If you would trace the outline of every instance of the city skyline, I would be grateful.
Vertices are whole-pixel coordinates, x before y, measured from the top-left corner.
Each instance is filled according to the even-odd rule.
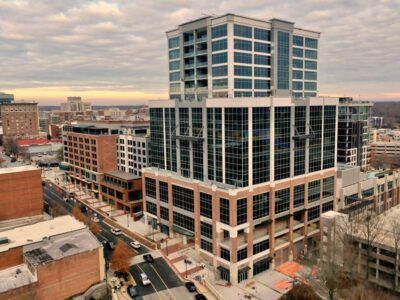
[[[69,96],[78,95],[94,104],[105,104],[111,100],[114,104],[139,104],[149,100],[168,99],[168,72],[165,29],[172,29],[177,25],[207,15],[233,13],[266,20],[273,17],[294,21],[298,27],[321,32],[319,54],[319,95],[348,96],[369,100],[396,100],[400,98],[398,86],[400,63],[396,58],[400,43],[397,33],[400,7],[397,1],[370,1],[369,5],[360,1],[354,1],[350,4],[344,1],[329,1],[323,4],[313,1],[300,1],[290,4],[271,1],[265,5],[264,1],[248,1],[244,4],[215,1],[189,4],[185,1],[166,1],[162,3],[110,1],[72,1],[57,3],[50,1],[0,1],[0,37],[3,41],[0,47],[0,55],[3,71],[0,77],[0,90],[15,94],[16,99],[33,99],[44,105],[57,105]]]

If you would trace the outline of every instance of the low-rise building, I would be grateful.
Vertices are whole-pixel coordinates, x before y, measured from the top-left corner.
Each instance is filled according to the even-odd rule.
[[[8,220],[41,215],[43,211],[43,196],[41,180],[41,170],[32,166],[19,166],[21,167],[4,168],[0,169],[0,205],[2,209],[0,211],[0,221],[6,221]]]
[[[0,232],[2,239],[0,246],[0,299],[16,300],[21,299],[43,299],[50,300],[67,299],[83,293],[92,286],[103,281],[105,277],[105,264],[102,245],[93,235],[84,224],[69,216],[63,216],[57,218]]]
[[[400,202],[400,174],[399,170],[376,171],[361,172],[359,166],[352,166],[339,164],[337,174],[337,183],[336,188],[337,206],[338,210],[344,210],[363,201],[371,201],[373,207],[377,214],[379,214],[399,204]]]
[[[118,210],[122,210],[129,213],[133,216],[137,213],[142,212],[142,180],[140,176],[136,176],[125,172],[117,171],[105,173],[101,182],[101,194],[102,200],[110,204],[111,207]]]

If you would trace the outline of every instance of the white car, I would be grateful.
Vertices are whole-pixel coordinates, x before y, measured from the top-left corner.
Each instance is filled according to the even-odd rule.
[[[136,241],[132,241],[131,243],[130,241],[130,246],[135,249],[138,249],[142,246]]]
[[[122,234],[122,231],[118,228],[111,228],[111,233],[113,233],[113,234],[118,236]]]
[[[144,286],[150,285],[151,283],[148,277],[145,273],[142,273],[140,274],[142,283]]]

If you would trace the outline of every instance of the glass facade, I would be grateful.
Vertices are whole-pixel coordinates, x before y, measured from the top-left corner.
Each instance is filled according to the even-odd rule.
[[[255,220],[269,215],[269,192],[253,196],[253,219]]]
[[[163,112],[163,108],[150,108],[150,128],[151,132],[150,141],[150,165],[155,166],[160,168],[164,168],[164,129],[163,122],[164,124]]]
[[[258,107],[253,109],[253,113],[252,117],[253,121],[253,143],[252,147],[253,155],[253,184],[258,184],[264,182],[268,182],[270,178],[270,107]]]
[[[223,25],[216,26],[211,28],[212,33],[212,37],[213,39],[216,38],[227,36],[227,24],[223,24]]]
[[[278,36],[277,51],[278,59],[277,72],[278,76],[277,81],[277,85],[278,89],[282,89],[285,90],[289,89],[289,56],[290,46],[289,42],[290,34],[287,32],[278,31]]]
[[[306,146],[306,139],[302,138],[306,133],[306,106],[295,106],[295,136],[297,137],[294,141],[294,175],[296,176],[301,175],[305,173],[305,168]]]
[[[290,177],[290,146],[291,138],[290,134],[291,108],[289,107],[275,107],[275,146],[274,169],[274,179],[277,180],[286,178]]]
[[[322,106],[310,106],[310,127],[311,137],[309,143],[309,172],[313,172],[321,170],[322,165],[321,164],[321,158],[322,150],[321,152],[322,140]]]
[[[335,161],[335,148],[336,144],[335,142],[336,120],[336,106],[324,106],[324,130],[323,137],[324,141],[323,146],[323,168],[325,169],[334,167]]]
[[[225,171],[226,183],[239,187],[243,187],[248,185],[248,108],[225,108]]]

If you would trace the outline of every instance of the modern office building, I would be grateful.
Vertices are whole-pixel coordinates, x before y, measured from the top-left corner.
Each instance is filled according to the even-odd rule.
[[[71,216],[64,216],[10,229],[1,232],[0,257],[0,299],[14,300],[25,299],[51,300],[70,299],[83,293],[95,285],[102,283],[105,278],[105,264],[102,245],[83,223],[79,222]]]
[[[3,104],[1,108],[1,116],[4,136],[25,137],[34,137],[39,136],[39,115],[37,103],[32,101],[20,101],[7,104]]]
[[[364,170],[369,168],[371,158],[370,137],[369,133],[372,102],[366,101],[354,101],[351,97],[339,98],[339,109],[338,132],[338,162],[341,163],[350,165],[359,166]]]
[[[149,129],[148,125],[143,127],[121,127],[121,133],[118,138],[117,162],[119,170],[125,172],[139,176],[142,174],[142,169],[148,166],[149,158],[149,141],[150,137],[149,133]]]
[[[3,168],[0,169],[0,204],[2,208],[0,212],[0,222],[15,219],[27,217],[32,217],[42,215],[43,211],[43,196],[41,180],[41,170],[32,166],[19,166],[21,167]]]
[[[170,99],[176,99],[182,101],[199,101],[205,98],[242,97],[265,97],[269,96],[286,97],[290,95],[297,97],[316,97],[318,92],[317,80],[318,60],[318,40],[321,33],[295,27],[294,23],[278,19],[264,20],[245,17],[232,14],[228,14],[220,16],[209,16],[182,24],[176,28],[167,32],[169,55],[169,89]]]
[[[211,263],[222,279],[235,283],[245,280],[269,268],[298,257],[313,245],[319,233],[319,218],[321,213],[336,208],[335,193],[338,98],[319,98],[295,99],[288,97],[239,98],[206,98],[199,102],[162,101],[150,103],[150,123],[151,167],[144,169],[143,176],[145,218],[147,222],[160,227],[162,231],[180,235],[193,240],[196,248],[202,257]]]
[[[91,105],[91,103],[82,101],[81,97],[68,97],[67,100],[67,102],[64,102],[60,104],[61,111],[66,112],[82,112],[93,109],[92,108]]]

